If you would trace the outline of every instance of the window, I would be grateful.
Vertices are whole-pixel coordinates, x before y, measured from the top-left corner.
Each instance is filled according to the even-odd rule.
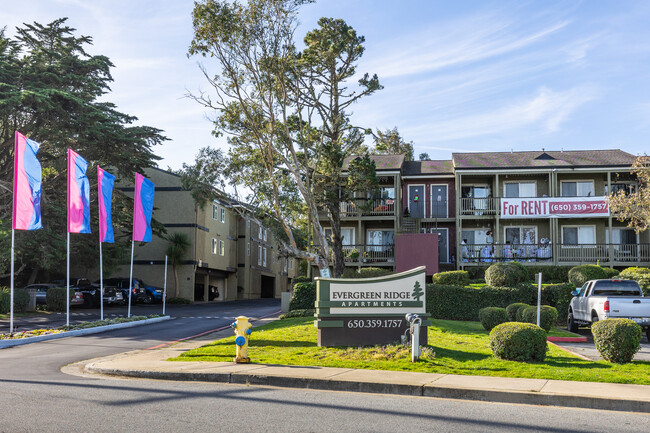
[[[595,244],[595,226],[562,226],[562,245],[574,245]]]
[[[263,256],[262,247],[260,246],[258,246],[258,265],[261,266],[262,264],[262,254]]]
[[[250,242],[248,242],[247,245],[247,256],[250,256]]]
[[[265,268],[267,265],[267,248],[263,248],[263,264],[262,264]]]
[[[263,237],[264,241],[267,241],[268,239],[268,229],[264,229]]]
[[[637,236],[633,229],[623,228],[612,228],[612,244],[619,245],[632,245],[637,243]],[[606,230],[607,243],[609,243],[609,230]]]
[[[611,183],[611,189],[613,194],[617,194],[621,191],[624,191],[624,194],[627,195],[632,194],[636,192],[636,185],[633,183],[622,183]],[[606,184],[604,191],[605,195],[609,195],[608,188]]]
[[[215,204],[213,204],[212,211],[212,218],[215,220],[219,219],[218,218],[218,206]]]
[[[217,239],[213,238],[212,239],[212,254],[217,254]]]
[[[249,230],[251,226],[251,222],[250,219],[247,219],[247,227]]]
[[[367,249],[368,251],[381,252],[389,251],[393,247],[394,243],[394,230],[367,230],[367,242],[368,246]]]
[[[469,185],[461,187],[461,205],[463,211],[471,211],[475,215],[482,215],[485,211],[489,209],[489,200],[487,200],[491,193],[489,186],[485,185]]]
[[[287,258],[285,258],[284,263],[284,272],[287,272],[288,270],[288,263],[289,259]]]
[[[505,239],[506,243],[513,245],[530,244],[537,244],[537,227],[532,226],[530,227],[505,227],[504,229]]]
[[[536,182],[504,182],[504,197],[514,198],[536,197]]]
[[[263,239],[263,227],[260,225],[259,224],[258,231],[258,239],[261,240]]]
[[[225,256],[225,243],[223,240],[219,240],[219,255],[224,256]]]
[[[226,215],[225,208],[221,208],[220,211],[220,219],[221,223],[225,223]]]
[[[354,229],[352,228],[341,228],[342,245],[347,246],[354,245]]]
[[[566,197],[581,197],[594,196],[594,180],[588,181],[561,181],[561,196]]]

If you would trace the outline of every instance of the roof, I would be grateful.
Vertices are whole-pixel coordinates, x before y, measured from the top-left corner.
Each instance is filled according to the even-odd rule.
[[[453,175],[454,169],[452,160],[432,160],[430,161],[405,161],[403,165],[403,176],[429,175],[437,175],[446,174]]]
[[[555,151],[490,152],[468,153],[453,153],[452,158],[455,169],[477,169],[524,168],[567,167],[631,166],[636,157],[633,155],[618,149],[612,150]]]
[[[405,156],[402,154],[395,154],[391,155],[370,155],[371,160],[375,161],[376,169],[378,171],[400,170],[404,161]],[[353,158],[357,158],[357,156],[353,156],[345,159],[343,165],[343,170],[347,172],[350,162]]]

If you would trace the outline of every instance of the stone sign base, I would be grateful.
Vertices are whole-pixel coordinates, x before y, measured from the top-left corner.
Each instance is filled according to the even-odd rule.
[[[330,347],[335,346],[369,346],[399,343],[402,336],[409,327],[404,315],[396,316],[387,316],[383,315],[374,317],[342,317],[320,318],[314,323],[318,330],[318,346]],[[428,344],[427,333],[427,326],[421,326],[420,333],[420,345]],[[423,324],[426,324],[426,317],[423,317]]]

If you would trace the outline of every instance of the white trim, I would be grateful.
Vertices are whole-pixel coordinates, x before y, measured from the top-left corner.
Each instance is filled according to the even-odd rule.
[[[567,180],[560,180],[560,189],[559,193],[560,193],[559,197],[596,197],[595,184],[595,179],[569,179]],[[582,196],[576,195],[578,196],[564,196],[562,193],[562,185],[565,183],[580,183],[578,182],[586,183],[590,182],[592,185],[592,189],[593,193],[592,195]],[[577,192],[577,184],[576,186],[576,194]]]
[[[444,186],[446,189],[446,198],[445,198],[447,205],[445,211],[445,216],[443,217],[436,217],[439,218],[449,218],[449,185],[447,184],[429,184],[431,197],[430,200],[430,218],[437,218],[433,216],[433,187],[440,186]]]
[[[426,218],[426,209],[427,211],[426,204],[426,184],[407,184],[407,207],[409,211],[409,216],[411,216],[410,202],[410,187],[413,186],[413,187],[422,186],[423,188],[423,198],[424,202],[423,209],[424,213],[422,217],[420,218]]]

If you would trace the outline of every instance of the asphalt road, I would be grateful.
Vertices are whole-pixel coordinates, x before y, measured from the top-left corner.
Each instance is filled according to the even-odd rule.
[[[642,432],[650,431],[650,415],[627,413],[452,400],[305,390],[298,390],[217,384],[89,377],[62,373],[60,367],[82,360],[131,350],[148,348],[224,326],[236,315],[263,316],[279,309],[278,301],[261,300],[239,303],[181,306],[171,321],[87,336],[54,340],[0,350],[0,432],[211,432],[436,432],[440,431],[467,432]]]

